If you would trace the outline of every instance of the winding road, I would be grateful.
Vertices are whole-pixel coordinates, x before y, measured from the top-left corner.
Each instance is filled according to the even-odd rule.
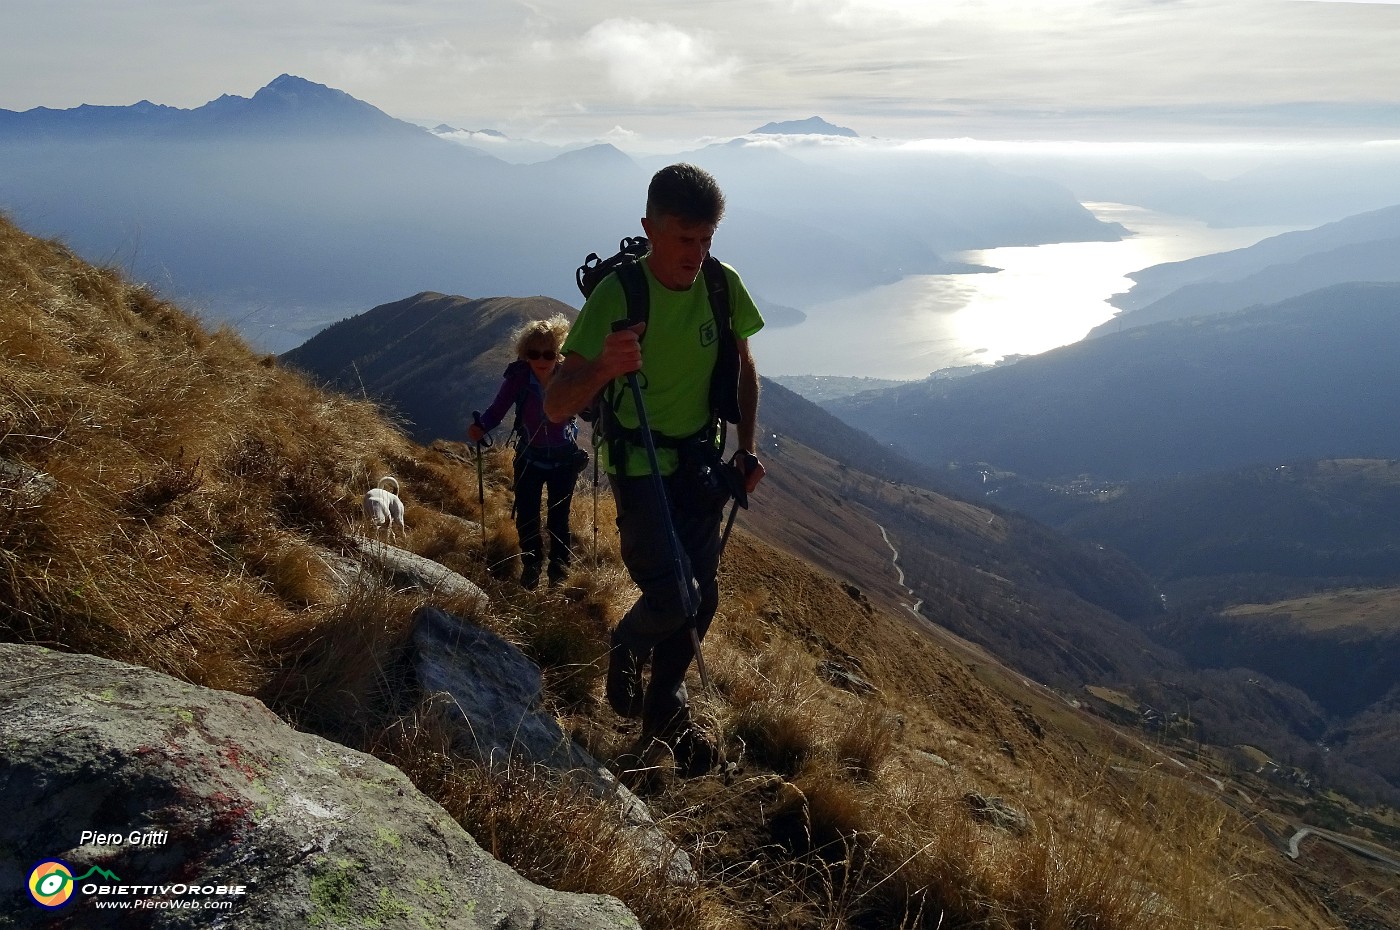
[[[1400,874],[1400,859],[1388,851],[1369,844],[1366,844],[1349,837],[1318,828],[1304,826],[1298,829],[1288,842],[1287,856],[1296,860],[1301,855],[1299,843],[1310,834],[1363,856],[1381,865],[1382,867]]]
[[[905,574],[899,563],[899,553],[883,525],[877,522],[876,526],[880,530],[882,537],[892,553],[892,564],[897,574],[897,582],[911,598],[915,592],[905,584]],[[921,609],[923,603],[921,598],[916,598],[912,604],[908,604],[904,606],[917,616],[922,617]]]

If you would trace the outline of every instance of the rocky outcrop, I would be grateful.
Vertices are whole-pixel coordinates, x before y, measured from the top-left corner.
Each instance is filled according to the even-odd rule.
[[[56,483],[52,477],[23,464],[0,458],[0,505],[11,501],[14,505],[33,506],[55,489]]]
[[[633,915],[612,897],[557,893],[532,884],[485,853],[442,808],[418,792],[400,771],[369,756],[290,728],[254,699],[188,685],[144,668],[29,646],[0,644],[0,808],[10,815],[0,820],[0,925],[37,928],[62,923],[88,928],[232,926],[252,927],[519,928],[568,930],[638,927]],[[44,887],[73,895],[60,912],[47,910],[32,901],[25,885],[43,860],[62,860],[73,882],[60,872]]]
[[[468,579],[437,562],[400,548],[367,538],[359,537],[353,540],[365,562],[376,566],[389,576],[429,592],[447,597],[479,598],[484,604],[488,599],[484,591]]]
[[[455,729],[456,748],[493,767],[517,759],[548,768],[586,786],[596,795],[614,804],[638,847],[667,872],[672,882],[692,884],[696,878],[687,854],[673,844],[657,826],[645,804],[615,778],[603,764],[568,738],[553,715],[541,709],[543,684],[539,668],[516,647],[487,630],[465,622],[439,609],[427,607],[416,614],[412,636],[414,669],[421,691]]]

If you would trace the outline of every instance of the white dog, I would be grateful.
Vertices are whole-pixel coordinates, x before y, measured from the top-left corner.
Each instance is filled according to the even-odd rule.
[[[379,486],[367,491],[363,500],[363,511],[367,520],[374,528],[377,539],[381,529],[386,529],[389,541],[394,542],[394,525],[406,533],[404,521],[404,506],[398,495],[399,483],[391,476],[385,476],[379,480]],[[383,487],[387,483],[392,484],[392,491]]]

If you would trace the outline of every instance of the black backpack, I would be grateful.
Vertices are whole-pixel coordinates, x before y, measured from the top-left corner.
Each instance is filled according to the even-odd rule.
[[[721,262],[707,255],[702,266],[720,345],[710,384],[710,405],[712,414],[717,421],[737,424],[741,418],[738,400],[739,358],[737,341],[731,323],[728,280]],[[620,241],[618,252],[605,260],[591,252],[576,272],[576,283],[585,298],[589,297],[600,282],[609,275],[617,273],[627,303],[627,318],[634,323],[648,321],[650,306],[648,284],[639,260],[650,248],[645,237],[626,237]]]

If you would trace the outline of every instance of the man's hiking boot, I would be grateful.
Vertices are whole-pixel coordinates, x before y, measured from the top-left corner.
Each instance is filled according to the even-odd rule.
[[[639,718],[642,714],[644,691],[642,679],[643,657],[614,641],[611,647],[605,687],[606,696],[609,704],[618,715],[630,719]]]
[[[631,790],[636,791],[659,787],[661,783],[662,771],[661,763],[668,754],[667,747],[659,741],[648,738],[637,742],[631,749],[615,757],[611,767],[620,783]]]
[[[538,585],[540,578],[541,569],[539,564],[527,564],[523,565],[519,582],[522,588],[526,590],[534,590]]]
[[[611,767],[621,783],[633,791],[658,789],[664,786],[668,776],[684,779],[695,778],[713,772],[722,760],[722,755],[706,734],[697,726],[689,725],[668,739],[650,735],[642,735],[631,749],[615,757]]]
[[[556,587],[562,584],[568,573],[568,566],[559,563],[551,562],[548,567],[547,573],[548,583],[549,587]]]
[[[677,774],[683,778],[694,778],[711,772],[722,760],[722,755],[718,747],[700,727],[692,721],[688,721],[668,742],[674,757]]]

